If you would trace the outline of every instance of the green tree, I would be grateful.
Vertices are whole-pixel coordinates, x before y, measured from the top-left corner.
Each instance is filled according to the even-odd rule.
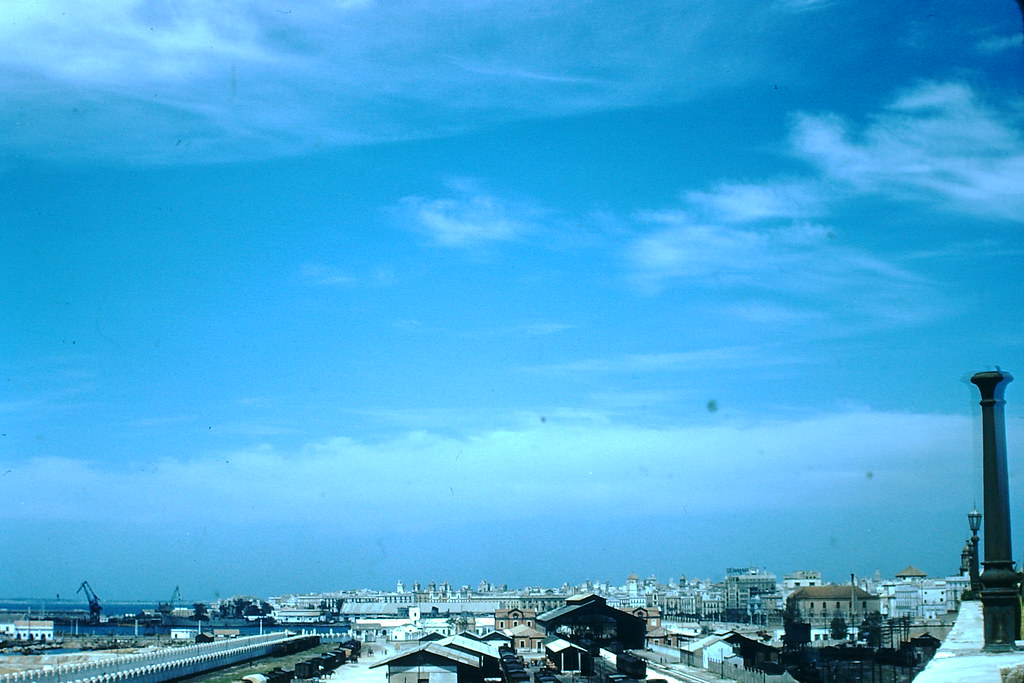
[[[869,647],[876,648],[881,647],[882,641],[882,617],[880,613],[875,612],[868,615],[862,622],[859,627],[859,638],[865,642]]]
[[[846,622],[842,615],[837,613],[830,622],[831,638],[834,640],[842,640],[846,639],[848,631],[847,623]]]

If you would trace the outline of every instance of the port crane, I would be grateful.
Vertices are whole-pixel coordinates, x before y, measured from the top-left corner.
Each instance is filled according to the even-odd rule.
[[[167,602],[160,602],[157,607],[157,611],[164,617],[169,617],[172,613],[177,602],[181,600],[180,586],[176,586],[169,601]]]
[[[93,623],[98,623],[102,612],[102,607],[99,599],[87,580],[84,580],[76,592],[84,592],[89,604],[90,621]]]

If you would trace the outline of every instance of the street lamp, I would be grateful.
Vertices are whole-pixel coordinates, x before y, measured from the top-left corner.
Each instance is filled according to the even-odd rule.
[[[978,547],[979,541],[978,532],[980,528],[982,519],[982,513],[978,511],[976,505],[967,515],[970,529],[972,533],[970,540],[971,548],[970,569],[971,593],[976,596],[980,595],[981,587],[979,576],[979,554]]]

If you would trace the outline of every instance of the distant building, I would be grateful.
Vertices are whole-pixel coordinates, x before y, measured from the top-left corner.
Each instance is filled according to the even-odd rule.
[[[903,580],[913,582],[924,580],[927,576],[927,573],[909,564],[907,567],[896,574],[895,576],[897,580]]]
[[[5,639],[19,641],[50,642],[54,639],[54,622],[50,620],[15,620],[7,622],[0,622],[0,634]]]
[[[769,609],[773,612],[778,612],[778,588],[775,575],[758,568],[730,568],[726,570],[725,585],[725,618],[730,621],[759,621]]]
[[[894,581],[883,581],[878,584],[878,589],[881,600],[881,613],[890,618],[903,618],[950,621],[959,609],[962,596],[970,587],[970,577],[965,575],[954,575],[939,579],[929,579],[917,573],[901,573],[900,578]]]
[[[786,599],[796,590],[803,587],[814,586],[819,586],[823,584],[820,571],[806,570],[800,570],[785,574],[783,580],[783,598]]]
[[[654,629],[660,628],[662,624],[661,611],[658,607],[639,607],[629,610],[629,613],[639,618],[644,620],[648,632]]]
[[[511,638],[512,646],[517,650],[540,651],[546,637],[545,633],[525,624],[519,624],[521,625],[502,631]]]
[[[726,640],[724,635],[710,635],[703,638],[686,643],[681,644],[679,648],[680,652],[681,663],[691,666],[708,669],[711,661],[720,661],[734,654],[733,645]]]
[[[789,597],[790,609],[798,612],[801,621],[819,627],[828,627],[834,617],[842,617],[849,626],[857,626],[869,615],[880,611],[880,599],[858,587],[850,585],[824,585],[803,587],[793,592]]]
[[[494,624],[494,628],[498,630],[517,627],[521,625],[525,625],[535,629],[536,625],[536,610],[532,609],[524,609],[516,607],[509,609],[499,609],[495,611]]]

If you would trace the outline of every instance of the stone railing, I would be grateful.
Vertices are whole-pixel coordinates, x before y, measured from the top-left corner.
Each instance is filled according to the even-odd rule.
[[[94,661],[51,666],[38,669],[0,675],[0,683],[157,683],[269,655],[278,646],[301,637],[286,632],[236,638],[208,643],[161,649],[117,656]]]

